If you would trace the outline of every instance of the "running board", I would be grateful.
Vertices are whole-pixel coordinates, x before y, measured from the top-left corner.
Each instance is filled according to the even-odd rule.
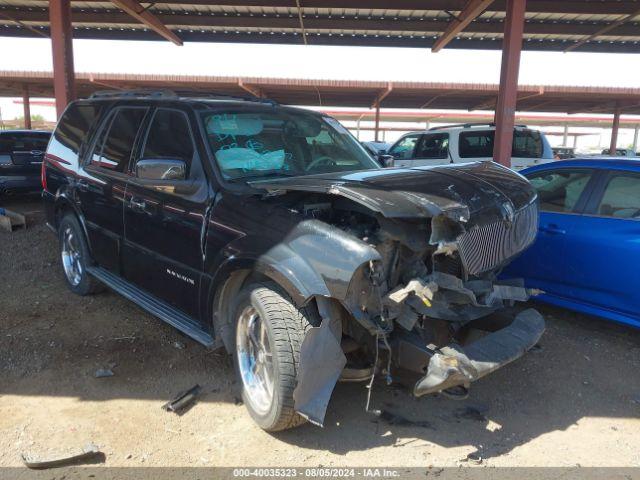
[[[87,268],[88,273],[124,297],[132,301],[145,310],[207,347],[211,348],[217,345],[213,337],[200,326],[197,322],[174,307],[152,295],[143,291],[129,282],[101,267],[92,266]]]

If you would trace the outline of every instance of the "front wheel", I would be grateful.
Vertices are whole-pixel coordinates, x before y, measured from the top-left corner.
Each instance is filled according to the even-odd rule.
[[[240,292],[237,298],[235,311],[236,325],[234,362],[237,374],[241,383],[243,401],[253,419],[265,431],[279,431],[303,424],[306,420],[295,412],[293,394],[297,381],[300,348],[306,331],[318,321],[318,314],[310,307],[298,308],[287,295],[274,283],[249,285]]]

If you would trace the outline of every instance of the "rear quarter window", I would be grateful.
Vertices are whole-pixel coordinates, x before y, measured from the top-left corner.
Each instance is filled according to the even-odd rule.
[[[528,158],[542,158],[543,154],[543,142],[540,132],[533,130],[515,130],[514,133],[512,155],[513,157]]]
[[[86,142],[87,136],[99,113],[99,106],[88,104],[71,104],[65,111],[54,132],[47,150],[48,154],[70,163],[77,163],[82,149]]]

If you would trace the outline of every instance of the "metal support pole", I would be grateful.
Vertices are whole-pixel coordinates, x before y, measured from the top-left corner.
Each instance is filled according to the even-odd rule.
[[[578,135],[574,134],[573,139],[573,148],[576,149],[577,147],[577,145]]]
[[[68,103],[75,99],[76,95],[75,85],[73,55],[72,40],[72,32],[70,0],[50,0],[49,4],[50,26],[50,32],[52,45],[54,88],[57,115],[59,119]]]
[[[635,127],[634,131],[633,148],[634,152],[638,152],[638,142],[640,129],[640,125],[637,124]]]
[[[29,130],[32,128],[30,108],[30,101],[29,88],[26,83],[23,88],[23,105],[24,127],[25,129]]]
[[[609,154],[613,156],[617,155],[616,154],[617,142],[619,127],[621,109],[617,105],[614,115],[613,119],[611,137],[611,141],[609,149]]]
[[[361,120],[359,119],[357,120],[356,131],[356,137],[359,142],[360,139],[360,128]]]
[[[502,55],[500,85],[495,114],[495,121],[496,127],[493,156],[495,161],[510,168],[517,97],[518,76],[522,46],[526,4],[526,0],[507,0],[505,25]]]
[[[375,129],[374,138],[376,142],[379,140],[379,132],[380,112],[380,104],[376,102],[375,109]]]
[[[568,144],[569,128],[568,123],[565,123],[564,127],[563,138],[563,146],[568,146]]]

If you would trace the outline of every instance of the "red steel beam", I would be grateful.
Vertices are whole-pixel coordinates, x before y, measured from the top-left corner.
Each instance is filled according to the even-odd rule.
[[[70,0],[50,0],[49,5],[51,42],[52,46],[54,91],[56,103],[56,109],[58,118],[61,116],[68,103],[75,99],[76,94],[73,55],[72,38],[72,30]]]
[[[493,156],[494,161],[511,168],[511,159],[517,97],[519,68],[522,47],[526,4],[526,0],[508,0],[507,5],[501,67],[500,84],[495,114],[496,127]]]
[[[182,41],[179,37],[163,24],[161,20],[135,0],[112,0],[113,3],[131,16],[157,33],[164,38],[179,46],[183,45]]]
[[[26,83],[23,88],[23,104],[24,126],[25,129],[30,130],[32,127],[30,108],[30,102],[29,87]]]
[[[258,98],[264,98],[265,96],[262,91],[258,88],[248,84],[244,83],[242,79],[238,79],[238,86],[245,91]]]
[[[470,0],[458,16],[452,19],[444,33],[437,39],[432,47],[432,52],[438,52],[448,44],[475,19],[482,14],[487,7],[492,4],[494,0]]]
[[[609,152],[610,155],[615,155],[616,151],[618,135],[620,120],[621,109],[618,104],[615,110],[612,125],[612,131]]]
[[[636,10],[636,11],[622,17],[616,21],[598,30],[592,34],[585,38],[577,42],[565,49],[565,53],[576,49],[594,39],[609,32],[622,25],[632,20],[636,17],[640,15],[640,9]]]

